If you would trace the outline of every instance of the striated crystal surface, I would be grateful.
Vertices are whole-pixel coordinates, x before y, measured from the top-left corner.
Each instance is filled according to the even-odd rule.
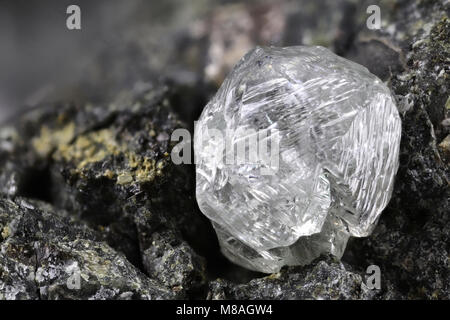
[[[205,108],[195,128],[194,146],[196,166],[196,197],[201,210],[213,222],[223,253],[232,261],[247,268],[268,273],[277,271],[284,265],[304,265],[326,252],[341,258],[349,236],[369,236],[390,198],[397,169],[401,131],[401,121],[389,89],[364,67],[340,57],[322,47],[297,46],[284,48],[256,48],[245,55],[228,76],[217,93]]]

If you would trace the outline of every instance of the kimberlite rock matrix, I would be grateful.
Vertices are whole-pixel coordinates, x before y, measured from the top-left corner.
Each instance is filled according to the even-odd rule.
[[[268,21],[286,21],[286,30],[279,35],[277,45],[319,44],[346,58],[366,67],[387,85],[395,99],[402,123],[399,165],[390,202],[383,211],[374,230],[368,237],[350,237],[340,262],[332,255],[322,255],[305,266],[282,267],[279,272],[269,275],[251,272],[232,263],[220,253],[216,234],[210,222],[197,208],[193,178],[194,166],[175,167],[169,157],[172,147],[168,138],[175,128],[186,127],[179,119],[197,120],[199,114],[185,108],[196,106],[202,109],[218,89],[214,84],[201,84],[205,68],[245,53],[233,51],[237,44],[250,43],[252,47],[261,42],[257,35],[266,32],[267,28],[261,27],[258,33],[235,27],[232,38],[221,38],[229,24],[220,19],[207,19],[215,33],[210,37],[190,37],[185,26],[178,28],[185,19],[164,19],[164,28],[151,29],[143,37],[142,32],[111,33],[122,41],[119,54],[112,52],[110,44],[85,74],[94,90],[83,90],[84,94],[92,93],[92,103],[70,103],[71,99],[62,97],[63,103],[47,104],[29,114],[22,114],[16,121],[0,125],[0,299],[169,299],[178,298],[201,299],[450,299],[449,265],[450,221],[449,208],[450,114],[448,58],[450,50],[449,1],[379,1],[383,23],[381,31],[366,29],[367,8],[373,1],[310,1],[321,5],[305,6],[301,3],[280,0],[274,8],[277,19]],[[262,21],[254,14],[257,1],[244,6],[233,3],[222,3],[216,16],[229,12],[233,21],[252,21],[257,28]],[[163,69],[178,81],[167,88],[159,84],[147,85],[130,83],[134,71],[147,80],[164,74]],[[381,290],[367,288],[366,271],[369,265],[378,265],[381,272]],[[219,43],[224,55],[208,64],[204,63]],[[194,8],[189,1],[190,9],[205,12],[204,1]],[[188,72],[179,66],[183,63],[190,63]],[[170,69],[163,64],[170,58]],[[261,68],[269,64],[262,58]],[[172,13],[168,10],[160,13],[165,16]],[[171,8],[185,8],[178,3]]]

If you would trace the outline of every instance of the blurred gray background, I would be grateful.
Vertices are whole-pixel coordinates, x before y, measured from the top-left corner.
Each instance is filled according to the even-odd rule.
[[[364,24],[366,5],[358,1],[341,0],[267,1],[194,1],[172,0],[167,1],[119,0],[74,1],[54,0],[0,0],[0,123],[37,105],[61,100],[72,101],[107,103],[120,92],[152,81],[167,80],[184,87],[207,93],[212,92],[218,87],[227,73],[243,54],[256,45],[281,45],[314,44],[327,46],[339,54],[344,52],[353,35],[358,29],[354,22]],[[66,7],[71,4],[80,5],[82,30],[71,31],[66,28]]]

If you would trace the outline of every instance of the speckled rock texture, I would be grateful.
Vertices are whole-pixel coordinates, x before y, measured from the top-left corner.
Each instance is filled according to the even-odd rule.
[[[27,241],[32,259],[43,254],[43,274],[51,274],[52,280],[41,276],[34,286],[42,298],[153,298],[184,297],[187,291],[200,289],[205,283],[205,262],[187,243],[184,238],[200,243],[198,237],[208,225],[196,211],[192,193],[190,192],[191,172],[172,163],[169,155],[172,146],[170,139],[171,131],[184,126],[171,111],[167,87],[147,88],[106,107],[65,105],[54,108],[39,109],[25,116],[13,127],[4,129],[1,144],[2,160],[5,164],[0,171],[4,182],[2,193],[13,200],[20,196],[45,200],[34,205],[48,219],[43,238],[32,238],[37,231],[33,221],[29,222],[28,233],[22,235],[21,241]],[[88,291],[72,291],[62,288],[66,280],[60,269],[71,261],[81,266],[90,263],[91,254],[96,263],[86,275],[86,279],[101,278],[96,288],[87,280]],[[80,222],[93,236],[80,235],[75,226],[66,234],[56,220],[50,219],[55,211],[48,202]],[[20,206],[14,207],[12,202],[6,202],[8,220],[1,224],[8,238],[12,223],[21,217],[28,218],[29,212]],[[127,277],[146,283],[141,286],[160,285],[161,295],[146,288],[141,290],[137,284],[126,282]],[[121,286],[135,288],[132,295]],[[11,257],[6,254],[4,263],[11,264]],[[68,237],[67,243],[61,243],[59,237]],[[54,289],[50,280],[58,282]],[[96,272],[110,272],[106,276]],[[70,228],[70,223],[65,223],[64,228]],[[55,272],[44,269],[55,267]],[[16,209],[18,218],[13,217]],[[11,294],[5,298],[15,298]]]
[[[95,82],[94,93],[109,92],[101,102],[45,104],[0,127],[0,299],[396,299],[450,299],[449,275],[450,193],[450,97],[449,65],[450,53],[450,2],[443,0],[323,1],[302,5],[284,0],[277,6],[255,2],[244,4],[220,2],[202,19],[196,19],[195,29],[183,28],[173,18],[165,31],[159,28],[158,54],[140,33],[126,33],[123,43],[134,48],[134,54],[125,59],[108,52],[101,57],[101,68],[91,68],[86,86]],[[221,255],[213,229],[198,209],[194,196],[193,166],[176,166],[169,159],[174,143],[169,138],[175,128],[192,128],[192,122],[230,69],[241,56],[241,49],[268,44],[280,46],[305,44],[326,46],[338,54],[363,65],[385,82],[395,96],[402,121],[400,164],[392,197],[371,237],[351,239],[341,261],[322,256],[305,267],[285,268],[269,276],[248,271],[230,263]],[[380,31],[366,29],[367,5],[380,5],[382,22]],[[381,272],[381,288],[375,290],[368,287],[366,270],[369,265],[378,265]],[[135,70],[152,84],[140,82],[130,86],[128,78]],[[190,5],[192,12],[204,12],[205,4]],[[155,81],[161,75],[164,81]]]
[[[216,300],[229,299],[268,299],[291,300],[304,299],[308,300],[313,299],[378,299],[389,297],[396,298],[400,297],[399,293],[389,286],[388,290],[384,290],[371,289],[366,286],[364,277],[353,271],[350,266],[346,266],[341,262],[330,256],[315,261],[309,266],[302,268],[294,267],[286,268],[269,276],[252,280],[245,284],[235,285],[223,279],[212,281],[209,285],[208,299]]]
[[[38,201],[31,201],[20,198],[13,200],[0,198],[0,223],[2,230],[0,248],[0,299],[156,299],[166,299],[176,297],[173,292],[156,281],[148,278],[128,261],[123,254],[118,253],[104,242],[98,240],[98,235],[92,230],[71,218],[64,212],[54,210],[51,206]]]

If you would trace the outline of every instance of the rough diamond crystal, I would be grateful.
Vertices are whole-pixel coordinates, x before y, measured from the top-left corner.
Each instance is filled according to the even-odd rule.
[[[326,252],[341,258],[349,236],[369,236],[390,198],[397,169],[401,131],[401,121],[392,96],[388,88],[364,67],[340,57],[322,47],[297,46],[284,48],[256,48],[245,55],[228,76],[215,96],[205,108],[196,126],[194,144],[197,178],[196,196],[201,210],[213,223],[223,252],[230,260],[247,268],[264,272],[276,272],[284,265],[304,265]],[[240,150],[250,153],[242,162],[242,156],[229,157]],[[275,155],[276,162],[267,161]],[[264,141],[256,143],[255,136]]]

